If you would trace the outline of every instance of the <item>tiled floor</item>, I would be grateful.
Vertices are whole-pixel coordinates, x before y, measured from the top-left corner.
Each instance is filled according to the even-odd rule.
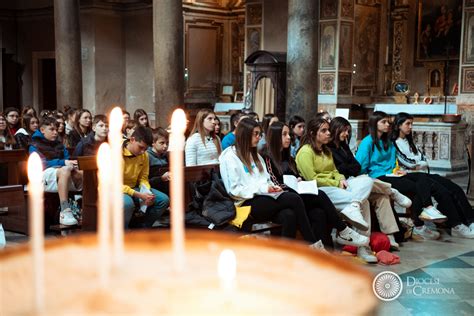
[[[393,266],[373,265],[363,265],[375,275],[382,271],[393,271],[399,275],[403,283],[403,292],[396,300],[389,302],[381,302],[380,306],[379,315],[474,315],[474,240],[454,238],[444,232],[441,239],[437,241],[431,241],[419,242],[411,241],[404,243],[400,251],[395,253],[401,257],[401,263]]]

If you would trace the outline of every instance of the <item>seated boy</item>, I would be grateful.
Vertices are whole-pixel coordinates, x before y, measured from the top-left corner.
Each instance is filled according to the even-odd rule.
[[[51,117],[46,117],[41,120],[39,131],[38,129],[32,136],[32,143],[29,149],[29,153],[36,152],[40,155],[43,162],[43,166],[44,170],[43,177],[44,188],[45,192],[58,192],[61,207],[59,223],[63,225],[77,225],[78,221],[74,216],[68,201],[68,194],[69,190],[78,191],[82,190],[82,182],[83,176],[82,171],[77,169],[77,160],[69,160],[69,154],[66,148],[58,139],[58,132],[57,130],[58,124],[55,118]]]
[[[102,143],[107,141],[108,129],[108,121],[105,115],[100,114],[93,117],[92,128],[93,132],[81,140],[76,147],[73,155],[74,157],[85,156],[96,156],[99,147]]]
[[[152,133],[150,129],[139,125],[134,131],[129,140],[125,141],[123,146],[124,174],[123,172],[124,212],[125,228],[131,228],[138,227],[147,228],[152,227],[153,223],[160,217],[169,205],[169,199],[167,195],[150,187],[148,179],[149,169],[149,164],[148,155],[146,152],[147,148],[152,145],[153,139]],[[143,202],[146,206],[146,210],[138,209]]]
[[[168,151],[167,153],[169,138],[169,133],[164,129],[160,127],[152,130],[153,140],[153,144],[147,150],[149,161],[150,170],[149,175],[149,180],[151,187],[156,189],[169,195],[169,186],[170,176],[168,171],[167,171],[169,163],[168,158]]]

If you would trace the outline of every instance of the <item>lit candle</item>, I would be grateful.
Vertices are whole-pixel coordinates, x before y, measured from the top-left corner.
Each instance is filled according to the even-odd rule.
[[[33,270],[32,270],[35,306],[38,313],[44,308],[44,218],[43,195],[43,181],[42,183],[43,174],[42,161],[38,154],[34,152],[30,156],[28,160],[28,177],[29,181],[28,185],[29,199],[29,222],[30,242],[32,253]]]
[[[99,277],[100,285],[104,288],[107,284],[109,279],[110,259],[110,201],[109,192],[111,185],[111,165],[110,167],[111,153],[109,143],[102,143],[99,148],[97,157],[98,173],[98,180],[99,220],[98,224],[99,254]]]
[[[112,170],[110,179],[111,183],[111,209],[113,221],[113,246],[114,262],[116,266],[123,262],[124,250],[124,232],[123,187],[123,171],[122,148],[122,135],[123,115],[121,110],[119,107],[115,107],[111,112],[109,122],[109,132],[108,139],[111,149],[110,165]]]
[[[173,112],[171,123],[170,146],[170,163],[171,179],[170,178],[171,207],[172,248],[175,263],[174,267],[181,272],[184,267],[184,180],[184,154],[185,138],[184,133],[186,129],[186,117],[184,112],[182,109],[178,109]]]
[[[236,255],[232,250],[226,249],[221,252],[219,257],[218,264],[218,273],[222,290],[228,294],[233,290],[235,286],[236,270]]]

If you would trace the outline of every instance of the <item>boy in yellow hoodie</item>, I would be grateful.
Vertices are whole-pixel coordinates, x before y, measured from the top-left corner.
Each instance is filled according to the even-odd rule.
[[[125,222],[125,228],[147,228],[152,227],[153,223],[160,217],[169,205],[169,197],[165,194],[151,187],[148,180],[149,170],[149,159],[146,151],[148,147],[152,145],[153,139],[151,129],[144,127],[138,127],[133,133],[129,140],[125,141],[123,145],[123,165],[124,169],[123,178],[123,182]]]

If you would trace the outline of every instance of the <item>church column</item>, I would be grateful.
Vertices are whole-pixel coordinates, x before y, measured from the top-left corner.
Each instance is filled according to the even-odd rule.
[[[287,91],[286,114],[287,119],[294,115],[299,115],[308,119],[317,112],[318,100],[317,94],[318,88],[317,72],[318,66],[318,19],[319,1],[307,0],[289,0],[288,9],[288,27],[287,62]]]
[[[461,48],[459,62],[460,72],[458,85],[459,87],[459,93],[456,99],[457,111],[463,115],[463,119],[468,123],[468,127],[465,137],[465,142],[471,155],[471,181],[468,196],[472,205],[474,205],[474,127],[474,107],[471,105],[474,104],[474,4],[470,1],[464,1],[462,22],[461,43]]]
[[[161,126],[165,127],[169,125],[172,112],[176,107],[184,105],[184,62],[183,58],[184,54],[183,33],[183,14],[182,1],[153,0],[153,38],[154,60],[154,75],[156,122],[157,126]]]
[[[82,77],[81,54],[81,43],[79,13],[79,0],[54,0],[55,47],[56,69],[56,78],[57,108],[62,109],[67,105],[78,108],[82,108]]]

